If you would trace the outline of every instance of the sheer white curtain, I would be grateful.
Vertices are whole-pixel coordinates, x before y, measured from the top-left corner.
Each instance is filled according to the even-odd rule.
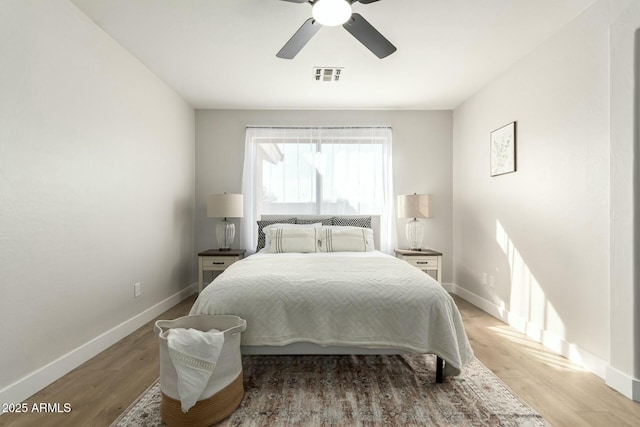
[[[264,214],[303,215],[380,215],[380,250],[391,253],[395,244],[395,229],[392,172],[392,132],[390,127],[317,127],[311,128],[247,127],[246,134],[244,168],[243,172],[244,216],[242,228],[243,248],[255,248],[257,239],[256,221]]]

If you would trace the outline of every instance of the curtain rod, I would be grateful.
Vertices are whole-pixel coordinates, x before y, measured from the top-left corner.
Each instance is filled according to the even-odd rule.
[[[249,125],[245,127],[248,129],[391,129],[391,126],[259,126]]]

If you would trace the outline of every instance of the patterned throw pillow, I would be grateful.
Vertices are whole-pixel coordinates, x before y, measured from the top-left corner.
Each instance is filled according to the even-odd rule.
[[[315,219],[317,220],[311,219],[304,219],[296,218],[296,223],[299,224],[312,224],[320,222],[323,226],[328,226],[333,225],[333,218],[329,217],[331,218]]]
[[[263,230],[266,226],[274,224],[296,224],[296,218],[287,218],[289,219],[273,220],[261,220],[257,221],[258,229],[258,241],[256,251],[257,252],[262,249],[265,245],[266,238]]]
[[[366,228],[372,228],[371,223],[371,217],[333,217],[333,221],[332,225],[339,226],[352,226]]]

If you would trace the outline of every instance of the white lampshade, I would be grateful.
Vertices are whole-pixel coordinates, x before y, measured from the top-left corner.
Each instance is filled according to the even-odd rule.
[[[243,217],[243,198],[242,194],[231,194],[225,193],[223,194],[213,194],[208,196],[207,201],[207,216],[213,218],[239,218]]]
[[[318,0],[313,4],[312,13],[313,17],[316,21],[324,26],[336,26],[341,25],[348,21],[352,14],[351,4],[344,0]]]
[[[398,218],[430,218],[430,201],[431,195],[427,194],[412,194],[410,195],[401,195],[397,197],[397,214]]]

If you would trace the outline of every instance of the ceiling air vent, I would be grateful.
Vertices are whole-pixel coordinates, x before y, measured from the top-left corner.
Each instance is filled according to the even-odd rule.
[[[343,67],[313,67],[313,80],[321,82],[335,82],[340,81],[342,75]]]

